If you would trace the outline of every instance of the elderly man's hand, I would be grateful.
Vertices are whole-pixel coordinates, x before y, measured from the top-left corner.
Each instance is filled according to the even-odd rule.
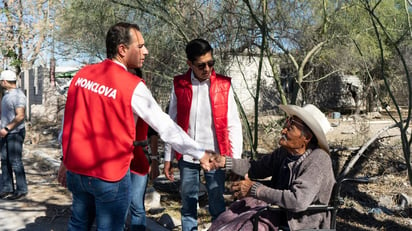
[[[234,192],[234,196],[238,199],[244,198],[250,194],[250,190],[254,182],[249,179],[247,173],[244,180],[235,182],[233,183],[231,188]]]

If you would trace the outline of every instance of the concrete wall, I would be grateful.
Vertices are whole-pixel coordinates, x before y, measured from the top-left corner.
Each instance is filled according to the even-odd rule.
[[[31,105],[36,104],[43,104],[43,88],[44,86],[43,81],[46,75],[48,77],[48,69],[40,66],[36,68],[28,70],[25,70],[21,73],[19,86],[24,92],[27,98],[26,109],[26,119],[31,120]]]
[[[256,82],[258,74],[259,59],[258,57],[242,56],[231,57],[231,61],[227,65],[227,70],[226,72],[228,76],[232,77],[232,85],[234,90],[237,95],[242,106],[247,114],[253,114],[254,106],[254,99],[256,88]],[[262,111],[272,110],[279,100],[276,100],[277,96],[276,92],[273,92],[274,86],[274,81],[271,73],[272,73],[268,59],[264,59],[261,80],[262,78],[261,89],[259,100],[259,109]]]

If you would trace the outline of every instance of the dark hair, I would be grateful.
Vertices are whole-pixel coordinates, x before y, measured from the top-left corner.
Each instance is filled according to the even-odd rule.
[[[197,57],[201,56],[209,52],[211,52],[213,56],[213,49],[209,43],[206,40],[202,39],[194,39],[187,44],[186,49],[186,55],[188,60],[193,62],[194,61],[198,58]]]
[[[120,22],[116,24],[112,26],[111,26],[107,33],[106,40],[106,48],[107,58],[111,59],[115,57],[117,53],[117,48],[120,44],[124,44],[129,45],[131,41],[130,30],[132,29],[136,29],[137,31],[141,31],[140,30],[137,24],[133,24],[124,22]]]

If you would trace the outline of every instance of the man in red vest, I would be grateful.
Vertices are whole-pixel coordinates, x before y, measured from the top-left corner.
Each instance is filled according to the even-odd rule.
[[[107,34],[106,41],[107,59],[97,64],[87,66],[78,71],[74,77],[69,88],[65,109],[62,140],[63,156],[63,162],[59,171],[58,179],[60,183],[67,186],[73,195],[72,213],[68,226],[68,230],[90,230],[94,220],[96,220],[97,230],[123,230],[127,213],[131,200],[131,188],[130,165],[133,157],[134,141],[147,136],[147,124],[159,133],[161,139],[171,144],[173,148],[198,160],[206,170],[210,170],[209,153],[190,137],[164,113],[152,96],[142,79],[127,71],[127,69],[141,68],[148,52],[143,37],[137,25],[123,22],[112,25]],[[148,168],[146,156],[135,155],[134,158],[140,158],[144,170]]]
[[[242,129],[231,85],[231,78],[215,73],[214,68],[213,50],[208,42],[202,39],[194,39],[187,44],[186,48],[187,62],[189,69],[185,74],[174,77],[173,86],[169,108],[169,115],[196,141],[204,148],[215,152],[221,155],[240,159],[242,151]],[[182,223],[182,230],[197,230],[197,208],[200,180],[200,166],[198,161],[187,155],[181,155],[178,150],[166,144],[165,155],[164,173],[169,180],[174,180],[171,162],[175,150],[180,172],[182,207],[181,211]],[[209,200],[209,211],[213,220],[221,213],[225,211],[225,204],[223,196],[225,187],[225,172],[219,169],[204,173]]]

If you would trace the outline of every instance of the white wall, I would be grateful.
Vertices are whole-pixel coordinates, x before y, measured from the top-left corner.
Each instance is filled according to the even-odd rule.
[[[255,95],[256,86],[256,82],[258,74],[259,61],[259,57],[239,56],[233,57],[231,62],[228,66],[228,71],[227,69],[228,76],[232,77],[232,85],[234,90],[238,96],[241,104],[247,114],[253,114],[254,106],[254,100],[251,95],[251,93]],[[272,76],[271,78],[271,73],[272,73],[269,62],[267,58],[265,58],[263,63],[262,74],[262,80],[265,80],[265,85],[274,87],[274,81]]]

